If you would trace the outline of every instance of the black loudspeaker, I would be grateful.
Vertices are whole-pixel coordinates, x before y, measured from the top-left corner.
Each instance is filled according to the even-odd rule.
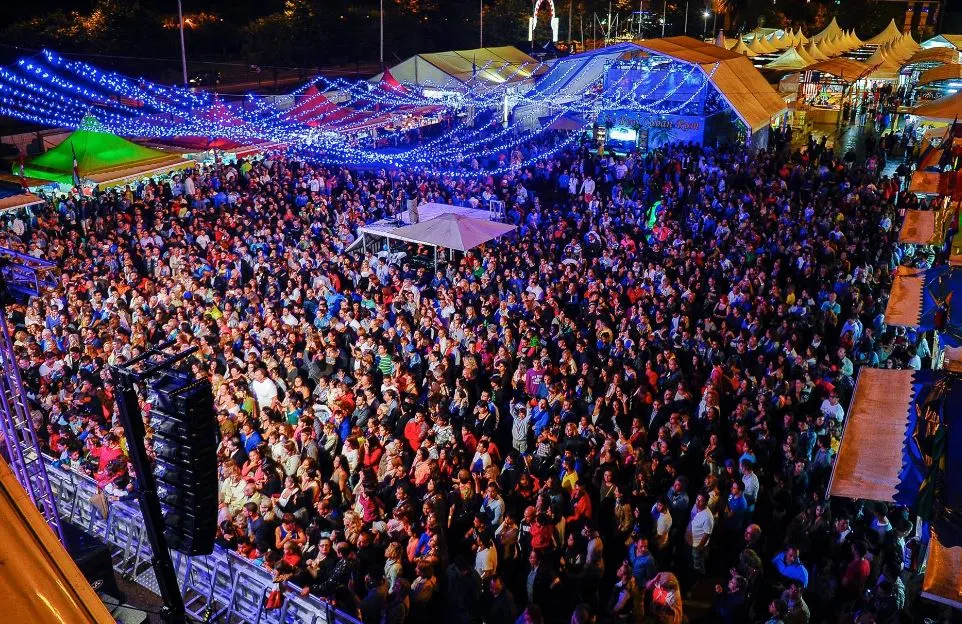
[[[191,382],[187,376],[174,372],[167,372],[151,384],[152,407],[149,417],[149,426],[153,433],[151,443],[154,460],[154,475],[165,523],[164,535],[170,548],[189,555],[206,555],[212,552],[215,538],[218,501],[218,486],[216,453],[218,432],[211,386],[207,381]]]
[[[66,550],[94,590],[111,596],[122,602],[126,599],[117,584],[109,548],[102,542],[69,522],[62,521],[61,526]]]

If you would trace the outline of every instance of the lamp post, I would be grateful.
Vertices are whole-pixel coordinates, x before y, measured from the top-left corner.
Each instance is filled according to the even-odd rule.
[[[690,1],[686,0],[685,7],[684,25],[683,34],[687,35],[687,30],[689,11],[689,2]]]
[[[182,10],[182,0],[177,0],[178,7],[179,27],[180,44],[182,60],[182,64],[183,82],[185,87],[189,86],[188,79],[185,47],[184,32],[184,22]]]
[[[707,20],[710,14],[710,12],[706,9],[703,14],[703,38],[705,38],[707,34]]]

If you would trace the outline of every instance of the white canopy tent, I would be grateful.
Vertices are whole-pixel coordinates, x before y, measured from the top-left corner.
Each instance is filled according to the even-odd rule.
[[[456,214],[448,213],[433,219],[398,228],[387,234],[392,238],[418,244],[423,244],[438,248],[446,248],[464,252],[479,246],[489,241],[515,230],[517,226],[508,224]]]
[[[392,253],[391,241],[399,241],[403,243],[434,247],[434,263],[437,264],[438,248],[464,252],[504,235],[516,229],[516,226],[493,220],[495,214],[491,211],[429,202],[418,207],[413,221],[411,211],[405,211],[394,218],[384,219],[358,228],[359,238],[344,251],[349,252],[359,248],[367,248],[369,243],[386,242],[387,249],[380,254],[396,262],[407,256],[405,252]]]

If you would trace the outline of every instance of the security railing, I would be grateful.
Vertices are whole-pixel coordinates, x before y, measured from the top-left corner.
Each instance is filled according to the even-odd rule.
[[[301,597],[299,587],[290,583],[275,584],[269,571],[234,553],[216,546],[212,555],[190,557],[171,551],[180,587],[184,597],[188,615],[200,621],[220,621],[232,624],[361,624],[358,620],[338,610],[315,596]],[[134,502],[116,501],[111,503],[106,519],[91,500],[98,488],[94,480],[87,476],[62,467],[44,457],[50,483],[61,518],[74,524],[106,543],[111,552],[115,571],[126,578],[157,593],[156,580],[150,563],[152,555],[139,508]],[[280,607],[266,609],[267,597],[276,590],[283,591]]]

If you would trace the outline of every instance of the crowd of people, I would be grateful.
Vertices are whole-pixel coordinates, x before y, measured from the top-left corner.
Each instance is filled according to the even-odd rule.
[[[825,496],[858,366],[919,367],[930,356],[921,337],[885,326],[883,312],[897,257],[893,249],[900,184],[815,142],[795,150],[790,137],[776,132],[768,149],[674,145],[624,157],[608,157],[579,142],[523,168],[538,145],[483,159],[474,175],[399,169],[351,170],[283,154],[202,168],[166,182],[55,200],[6,224],[28,252],[58,262],[59,287],[10,310],[24,382],[37,399],[36,419],[46,450],[59,464],[95,477],[109,501],[129,496],[134,487],[109,369],[166,340],[197,347],[189,369],[213,385],[220,434],[218,543],[367,623],[444,622],[743,622],[896,621],[905,605],[906,567],[915,530],[907,510]],[[517,232],[435,268],[430,250],[413,248],[401,259],[346,249],[365,222],[392,214],[410,201],[480,206],[502,199]],[[502,175],[483,174],[486,165],[509,164]]]

